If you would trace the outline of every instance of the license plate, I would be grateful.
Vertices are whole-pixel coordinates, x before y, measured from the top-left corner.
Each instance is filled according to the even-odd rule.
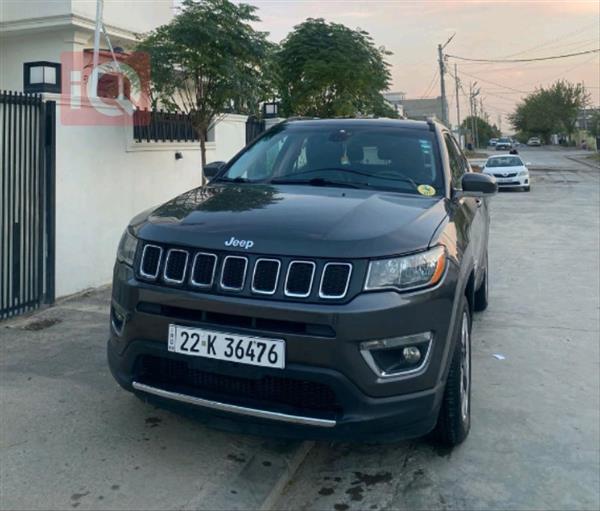
[[[285,340],[271,339],[221,332],[198,328],[187,327],[169,324],[168,351],[187,355],[218,359],[252,365],[277,368],[285,368]]]

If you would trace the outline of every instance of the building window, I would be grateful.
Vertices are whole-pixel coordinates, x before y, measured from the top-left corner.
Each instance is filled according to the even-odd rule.
[[[35,62],[27,62],[23,64],[24,87],[23,88],[25,93],[41,93],[45,92],[56,93],[61,93],[61,64],[44,61],[39,61]]]

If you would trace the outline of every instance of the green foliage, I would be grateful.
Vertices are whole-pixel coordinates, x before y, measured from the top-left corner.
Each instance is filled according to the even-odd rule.
[[[569,136],[573,134],[579,109],[587,102],[587,96],[581,84],[573,84],[567,81],[559,80],[547,89],[541,88],[526,97],[517,107],[514,113],[509,116],[512,126],[526,138],[530,136],[540,136],[548,143],[552,134],[565,133]]]
[[[232,110],[242,113],[255,114],[260,100],[264,99],[270,85],[265,79],[262,67],[273,47],[266,39],[266,33],[256,31],[250,24],[260,20],[255,14],[256,7],[242,3],[237,4],[228,0],[183,0],[181,12],[168,24],[159,27],[144,37],[139,43],[137,49],[150,55],[150,76],[153,98],[166,109],[182,111],[191,115],[193,125],[200,137],[203,164],[206,160],[204,147],[209,127],[221,112]]]
[[[390,84],[389,65],[384,58],[391,53],[382,48],[377,48],[366,31],[353,30],[341,24],[329,23],[322,19],[309,18],[295,28],[285,39],[275,57],[278,72],[276,77],[283,114],[289,116],[311,116],[326,117],[368,115],[396,117],[396,113],[384,100],[382,93]]]
[[[487,121],[477,116],[468,116],[463,121],[461,125],[461,131],[464,133],[472,130],[473,126],[473,119],[476,123],[479,143],[479,147],[486,147],[489,143],[489,139],[500,137],[501,133],[497,126],[489,124]]]

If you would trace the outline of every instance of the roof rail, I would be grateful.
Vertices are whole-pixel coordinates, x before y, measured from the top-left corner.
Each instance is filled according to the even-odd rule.
[[[429,127],[430,131],[435,131],[435,118],[431,117],[427,117],[426,120],[427,123]]]
[[[319,117],[311,116],[292,116],[287,118],[286,117],[285,121],[290,121],[309,120],[316,120],[320,119]]]

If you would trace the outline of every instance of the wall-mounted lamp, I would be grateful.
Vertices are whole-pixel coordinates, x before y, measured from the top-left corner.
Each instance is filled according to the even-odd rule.
[[[24,88],[24,92],[29,93],[40,93],[44,92],[57,93],[61,93],[61,64],[44,61],[39,61],[35,62],[27,62],[23,64]]]
[[[263,105],[263,114],[264,118],[274,118],[278,117],[278,113],[279,103],[274,101],[272,102],[265,102]]]

